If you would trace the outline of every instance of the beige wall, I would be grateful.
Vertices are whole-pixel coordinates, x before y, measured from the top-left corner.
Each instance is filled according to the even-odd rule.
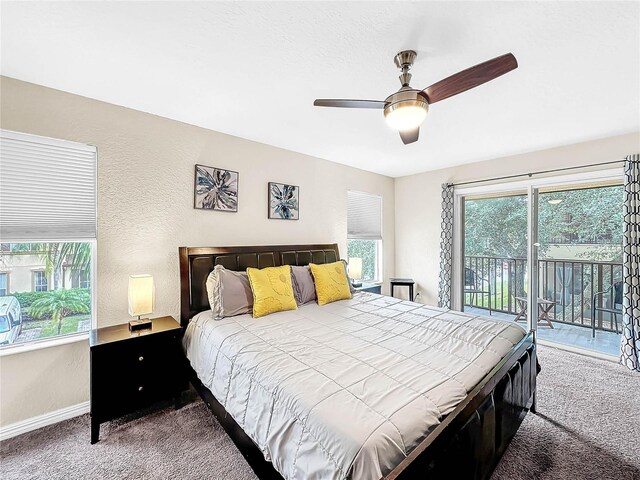
[[[451,182],[455,183],[544,170],[618,160],[629,154],[640,152],[640,134],[634,133],[551,149],[486,161],[399,178],[395,179],[395,214],[396,275],[402,277],[411,277],[417,282],[421,302],[429,304],[436,304],[438,287],[441,202],[441,184]]]
[[[103,326],[127,321],[127,280],[129,274],[148,273],[154,276],[156,284],[156,315],[179,315],[178,245],[199,246],[338,242],[342,255],[346,256],[346,191],[351,189],[383,195],[384,277],[394,275],[394,179],[330,162],[86,98],[2,77],[0,126],[6,129],[97,145],[98,152],[98,256],[97,260],[98,324]],[[88,344],[84,342],[2,357],[0,365],[0,426],[88,400]],[[223,213],[193,209],[194,167],[196,163],[232,169],[239,172],[239,213]],[[300,185],[301,220],[296,221],[267,220],[267,184],[268,180]]]

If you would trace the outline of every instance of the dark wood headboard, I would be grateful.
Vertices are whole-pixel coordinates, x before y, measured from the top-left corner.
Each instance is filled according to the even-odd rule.
[[[243,271],[248,267],[261,268],[285,265],[296,265],[303,266],[312,263],[318,264],[335,262],[340,258],[337,244],[316,244],[310,245],[241,246],[229,247],[179,247],[180,270],[181,320],[181,326],[186,327],[190,319],[196,314],[210,308],[206,288],[206,281],[210,273],[216,265],[221,265],[230,270]]]

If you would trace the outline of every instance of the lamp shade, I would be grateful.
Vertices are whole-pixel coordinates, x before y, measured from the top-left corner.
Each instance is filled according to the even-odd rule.
[[[360,280],[362,277],[362,258],[356,257],[349,257],[348,266],[349,277],[354,280]]]
[[[145,274],[143,275],[132,275],[129,277],[128,294],[128,307],[129,315],[136,316],[150,314],[154,311],[155,293],[153,277],[152,275]]]

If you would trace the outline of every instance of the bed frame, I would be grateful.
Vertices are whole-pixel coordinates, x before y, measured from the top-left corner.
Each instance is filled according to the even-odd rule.
[[[457,478],[466,479],[488,479],[529,410],[535,413],[536,399],[536,377],[539,371],[533,334],[529,332],[480,382],[458,406],[395,468],[384,478],[390,480]],[[216,264],[232,270],[244,270],[248,267],[259,267],[329,263],[340,259],[337,243],[311,245],[250,246],[234,247],[179,247],[181,290],[181,324],[185,329],[193,315],[210,308],[206,291],[206,279]],[[190,381],[257,475],[262,480],[283,480],[270,462],[266,461],[260,450],[197,377],[195,371],[189,367]]]

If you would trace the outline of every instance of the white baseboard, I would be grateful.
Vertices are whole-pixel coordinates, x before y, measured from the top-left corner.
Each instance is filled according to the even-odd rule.
[[[40,415],[18,422],[4,426],[0,426],[0,441],[50,425],[56,423],[78,416],[89,413],[91,404],[87,401],[74,405],[68,407]]]

